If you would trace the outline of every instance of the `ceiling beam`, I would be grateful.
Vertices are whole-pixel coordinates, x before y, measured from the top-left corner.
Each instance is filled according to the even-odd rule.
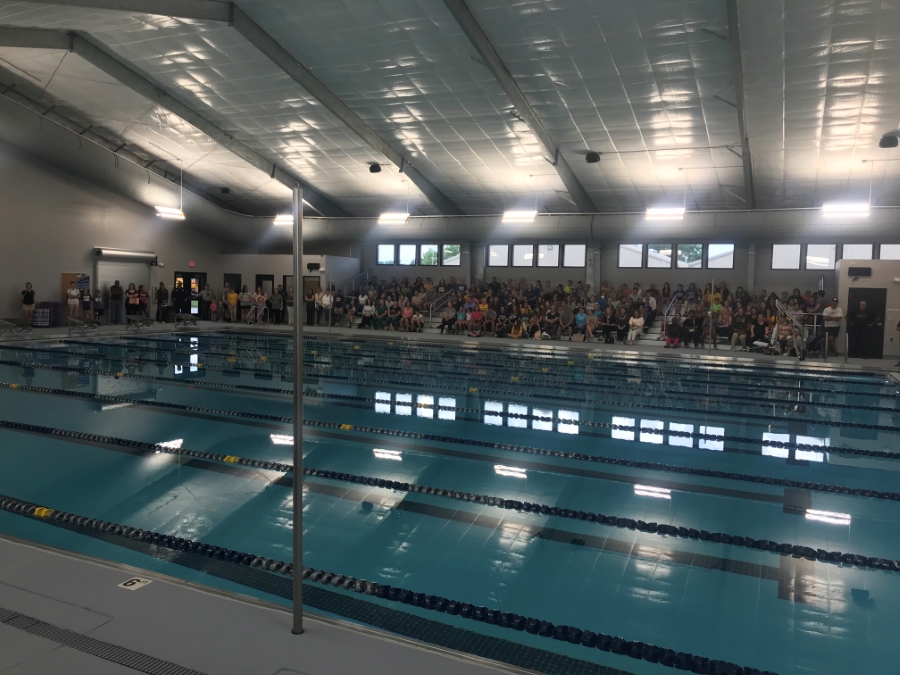
[[[107,52],[83,33],[60,30],[4,27],[0,31],[0,46],[9,46],[46,49],[51,48],[68,49],[142,96],[175,114],[245,161],[288,187],[300,184],[304,189],[304,198],[312,208],[324,215],[345,216],[349,214],[298,176],[279,167],[248,146],[214,124],[169,93],[161,86]]]
[[[597,212],[597,208],[547,132],[516,82],[501,59],[464,0],[444,0],[445,4],[495,78],[511,101],[519,115],[542,145],[579,211],[587,213]]]
[[[320,81],[287,50],[273,38],[237,6],[233,5],[232,25],[239,33],[349,128],[367,144],[397,166],[443,215],[464,215],[463,211],[414,167],[406,157],[382,137]]]
[[[122,11],[166,16],[186,19],[225,22],[230,22],[231,3],[214,0],[41,0],[46,4],[85,8]]]
[[[463,211],[426,178],[400,150],[382,137],[320,81],[286,49],[254,21],[234,3],[218,2],[214,0],[53,0],[53,4],[80,7],[107,9],[161,15],[177,18],[223,22],[232,26],[247,40],[312,96],[368,145],[398,167],[435,207],[442,215],[464,215]]]
[[[748,208],[755,209],[756,205],[750,148],[745,115],[742,59],[740,41],[740,27],[737,0],[725,0],[727,7],[729,34],[729,41],[731,49],[735,84],[736,104],[742,149],[743,170],[746,201]]]

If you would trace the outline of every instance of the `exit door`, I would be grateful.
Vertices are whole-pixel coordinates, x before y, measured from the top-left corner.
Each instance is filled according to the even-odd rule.
[[[307,292],[311,289],[315,292],[319,288],[321,284],[321,276],[303,276],[303,297],[305,297]]]
[[[884,346],[884,325],[886,313],[886,289],[880,288],[864,288],[850,287],[849,292],[847,316],[851,317],[859,310],[860,302],[866,302],[868,310],[872,312],[879,318],[879,324],[867,330],[864,352],[860,352],[853,342],[854,338],[850,327],[851,356],[865,356],[879,359],[883,358]]]
[[[256,288],[262,288],[267,297],[271,297],[274,290],[274,275],[258,275],[256,277]]]
[[[199,296],[201,291],[205,288],[207,276],[206,273],[194,272],[175,272],[173,288],[177,288],[179,283],[190,292],[191,296],[190,303],[190,313],[193,315],[199,315]]]

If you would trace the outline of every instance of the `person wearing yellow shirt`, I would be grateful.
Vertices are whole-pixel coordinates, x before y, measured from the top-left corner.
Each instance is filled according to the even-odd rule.
[[[489,308],[489,306],[485,299],[481,299],[478,306],[479,310],[483,312],[487,312]]]

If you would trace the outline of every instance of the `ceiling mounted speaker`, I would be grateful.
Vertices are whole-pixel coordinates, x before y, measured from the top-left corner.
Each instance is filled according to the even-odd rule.
[[[590,164],[593,163],[598,163],[600,160],[600,153],[592,151],[585,153],[585,161]]]
[[[313,272],[313,271],[317,271],[320,269],[321,265],[320,263],[308,263],[307,266],[308,271]]]
[[[897,136],[893,135],[885,135],[880,139],[879,144],[879,148],[896,148],[900,144],[900,140]]]
[[[377,163],[373,163],[369,165],[369,169],[370,173],[375,174],[381,172],[381,165]]]

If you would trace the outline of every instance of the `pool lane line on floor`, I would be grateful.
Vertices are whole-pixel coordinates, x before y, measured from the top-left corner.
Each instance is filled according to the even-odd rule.
[[[716,478],[740,480],[790,487],[871,497],[900,501],[900,493],[888,492],[823,484],[722,471],[702,469],[634,460],[624,460],[595,455],[567,452],[480,440],[362,426],[315,420],[304,420],[304,426],[337,428],[362,432],[427,440],[552,456],[568,459],[597,462]],[[244,413],[218,410],[182,404],[149,401],[81,392],[74,392],[0,382],[0,389],[69,397],[85,400],[100,400],[198,418],[209,419],[214,421],[229,417],[236,418],[240,424],[269,428],[292,427],[293,421],[289,418],[259,413]]]
[[[647,523],[641,520],[556,507],[411,483],[319,469],[308,467],[303,470],[304,475],[392,490],[396,492],[419,494],[488,506],[534,515],[553,516],[639,531],[643,533],[724,544],[815,561],[854,565],[861,567],[900,572],[900,561],[836,551],[831,552],[802,545],[776,542],[667,524]],[[28,433],[52,436],[139,456],[161,453],[167,455],[170,462],[183,466],[244,477],[288,488],[293,487],[293,466],[281,463],[193,450],[112,437],[104,437],[30,425],[23,425],[31,428],[21,430]],[[594,537],[552,528],[541,528],[501,518],[495,528],[506,524],[519,526],[531,538],[536,537],[631,555],[623,549],[629,544],[606,537]],[[497,519],[463,510],[446,509],[387,496],[379,501],[380,506],[488,527]],[[764,575],[729,568],[743,562],[709,556],[703,556],[703,563],[713,561],[715,565],[690,563],[692,554],[662,547],[669,559],[651,558],[655,562],[671,562],[771,578]],[[348,498],[358,502],[368,501],[370,495],[350,488],[342,489],[303,481],[309,490],[343,499]],[[283,475],[273,481],[248,468],[273,471]],[[488,521],[471,520],[484,516]],[[180,457],[188,457],[187,461],[181,462]]]
[[[467,346],[456,343],[448,343],[421,338],[407,341],[387,335],[380,337],[375,333],[368,337],[348,335],[334,336],[315,333],[305,336],[305,342],[319,341],[328,344],[341,344],[350,343],[367,344],[397,341],[398,346],[408,351],[418,349],[421,344],[438,347],[442,350],[475,354],[492,353],[508,356],[521,352],[525,355],[552,356],[562,358],[586,358],[592,361],[599,353],[600,359],[620,361],[630,359],[651,360],[655,363],[671,364],[684,368],[686,362],[681,359],[666,358],[665,354],[648,353],[642,354],[632,354],[599,350],[595,352],[579,349],[571,350],[564,344],[529,348],[521,343],[507,347],[474,344]],[[869,378],[885,377],[883,370],[874,372],[827,368],[799,368],[782,364],[731,363],[727,364],[691,361],[693,367],[732,369],[741,368],[750,371],[780,370],[783,374],[801,373],[820,377],[824,371],[837,377],[846,374]],[[203,337],[211,335],[245,335],[262,336],[267,334],[251,331],[229,330],[208,330],[198,332],[194,337]],[[290,333],[272,334],[272,338],[288,344],[293,339]],[[126,339],[130,336],[116,336],[120,339]],[[697,356],[708,356],[702,353]]]
[[[777,407],[784,408],[786,413],[796,412],[798,406],[819,408],[861,410],[883,414],[895,414],[900,413],[899,409],[832,402],[821,402],[763,399],[756,397],[728,397],[729,402],[747,401],[739,405],[761,408]],[[203,386],[202,381],[160,375],[156,376],[139,373],[109,371],[66,365],[4,360],[0,360],[1,365],[71,371],[77,371],[82,373],[120,377],[126,376],[140,379],[164,381],[179,384],[197,383],[197,386]],[[587,388],[584,397],[563,396],[551,394],[537,394],[521,393],[515,390],[498,390],[486,389],[485,393],[520,398],[525,397],[556,401],[561,400],[579,403],[588,403],[608,408],[619,407],[619,401],[614,407],[612,402],[594,399],[587,395],[594,391],[583,383],[568,383],[568,387]],[[705,401],[708,406],[714,398],[717,404],[722,398],[714,393],[678,390],[671,393],[671,397],[695,399],[699,405]],[[292,396],[292,389],[265,387],[253,385],[241,385],[229,383],[207,383],[207,386],[217,386],[228,389],[245,389],[249,391],[267,391]],[[644,390],[639,390],[643,385],[612,388],[637,398],[666,399],[664,394],[649,394]],[[341,379],[355,379],[353,375],[343,376],[318,374],[315,369],[328,368],[329,364],[319,363],[304,365],[305,374],[314,377],[329,377]],[[397,386],[414,382],[409,380],[403,381],[365,378],[360,380],[366,387],[369,382],[381,384],[391,383]],[[206,364],[190,364],[194,368],[227,372],[236,368],[218,367]],[[401,373],[409,373],[404,369],[394,369],[376,366],[367,367],[367,369]],[[177,362],[140,359],[140,362],[171,365],[181,365]],[[631,407],[649,406],[658,406],[662,404],[634,402],[630,403]],[[239,367],[239,371],[257,374],[268,371]],[[93,361],[117,360],[98,356],[88,356]],[[354,367],[336,366],[338,370],[354,371]],[[716,412],[711,414],[723,417],[732,413]],[[444,389],[454,390],[453,385],[443,385]],[[461,385],[457,388],[462,392],[469,388]],[[72,355],[72,352],[56,352],[61,355]],[[763,415],[757,415],[763,419],[771,419]],[[671,406],[663,405],[667,411]],[[286,375],[286,371],[277,374]],[[679,411],[686,408],[674,408]],[[774,418],[792,421],[786,418]],[[220,358],[214,354],[212,358]]]
[[[285,424],[293,423],[291,418],[260,413],[249,413],[240,411],[224,410],[160,401],[152,401],[82,392],[0,382],[0,389],[12,390],[108,402],[126,404],[137,407],[157,408],[194,413],[199,417],[210,414],[245,419],[260,419]],[[759,440],[740,437],[705,434],[694,432],[653,429],[652,433],[670,436],[701,437],[712,441],[758,444]],[[830,454],[848,454],[892,460],[900,460],[900,453],[833,446],[827,446]],[[792,448],[817,452],[824,452],[824,446],[793,442],[771,441],[765,444],[778,448]],[[639,428],[635,426],[601,422],[580,422],[579,424],[608,429],[634,432]],[[305,396],[331,397],[337,400],[357,398],[348,395],[328,394],[318,394],[314,392],[306,392]],[[866,427],[871,426],[851,423],[829,423],[828,426]],[[484,442],[472,438],[469,443],[478,445]],[[817,424],[800,420],[789,420],[796,423]],[[672,409],[665,406],[656,406],[667,412]],[[741,416],[737,412],[730,414]],[[398,432],[404,434],[415,432]]]
[[[556,675],[631,675],[626,672],[449,625],[356,598],[348,593],[364,594],[388,602],[397,602],[537,635],[682,669],[701,668],[709,672],[710,665],[738,672],[739,666],[643,643],[561,625],[439,597],[311,568],[304,567],[304,600],[308,605],[432,644],[437,644],[533,670],[537,664]],[[0,495],[0,509],[68,531],[74,531],[99,540],[290,600],[293,566],[288,563],[202,544],[194,541],[57,511]],[[435,640],[442,634],[470,633],[482,648],[474,651]],[[378,612],[365,612],[382,620],[374,622],[360,618],[360,610],[378,607]],[[776,675],[749,667],[740,669],[743,675]],[[386,627],[383,615],[385,610],[399,616]],[[483,652],[484,644],[492,647],[488,653]]]
[[[235,352],[229,353],[207,350],[202,351],[198,348],[170,349],[157,348],[149,351],[170,355],[195,355],[200,354],[220,358],[230,358],[239,359],[248,358]],[[865,396],[877,396],[883,398],[900,398],[900,393],[848,392],[844,390],[816,389],[774,386],[779,390],[801,393],[851,394]],[[691,377],[689,370],[681,369],[674,373],[683,381],[703,386],[748,386],[741,383],[715,382]],[[84,345],[101,346],[112,349],[125,349],[129,346],[137,346],[119,342],[97,342],[81,340],[63,340],[65,345]],[[358,346],[349,352],[341,345],[342,352],[336,356],[347,357],[381,358],[385,353],[360,350]],[[449,374],[472,377],[471,368],[497,368],[496,364],[492,362],[478,365],[460,365],[454,362],[453,367],[463,369]],[[275,359],[261,354],[257,355],[249,354],[250,360],[261,360],[274,365],[292,367],[293,359]],[[626,373],[611,373],[604,371],[597,372],[589,371],[592,376],[627,380],[636,376]],[[660,373],[659,369],[636,363],[631,366],[627,365],[617,368],[622,371],[632,368],[643,368],[649,372],[642,373],[645,378]],[[647,379],[646,384],[664,384],[670,381],[662,377],[653,377],[652,381]],[[519,372],[539,374],[536,368],[517,366]],[[317,350],[304,351],[304,358],[317,355]],[[416,365],[429,366],[423,359],[414,358]],[[887,386],[891,383],[869,384],[859,383],[863,386]],[[539,372],[544,375],[550,372],[550,367],[542,367]],[[564,368],[575,365],[575,361],[570,361]],[[733,378],[741,374],[726,373]],[[433,365],[447,366],[441,362]],[[431,369],[421,372],[435,372]],[[391,355],[397,358],[402,358],[397,355]],[[542,381],[536,384],[547,384]],[[604,364],[600,362],[601,369]]]
[[[160,382],[177,386],[226,393],[252,392],[257,396],[292,399],[293,391],[281,388],[244,385],[153,375],[102,370],[90,368],[0,360],[0,365],[70,372],[121,379],[128,378],[151,382]],[[653,434],[667,437],[676,437],[744,444],[756,446],[761,440],[729,435],[725,436],[667,429],[653,429]],[[587,429],[593,428],[638,432],[641,427],[582,420],[568,420],[567,424],[586,429],[580,436],[607,439],[613,438],[611,433],[598,433]],[[303,397],[342,401],[344,405],[367,410],[372,406],[351,405],[355,403],[377,404],[382,401],[374,397],[335,394],[307,389]],[[462,421],[480,424],[482,416],[491,412],[468,407],[415,404],[419,407],[463,413]],[[816,446],[794,442],[770,441],[771,447],[817,450],[824,446]],[[548,418],[528,413],[501,413],[510,418],[545,422]],[[760,451],[730,446],[723,451],[759,456]],[[659,417],[679,419],[666,411]],[[310,379],[337,376],[308,375]],[[836,446],[830,451],[840,455],[840,446]],[[862,450],[849,448],[847,453],[858,453]],[[725,413],[711,413],[715,417],[726,417]],[[757,425],[762,429],[771,425]]]

